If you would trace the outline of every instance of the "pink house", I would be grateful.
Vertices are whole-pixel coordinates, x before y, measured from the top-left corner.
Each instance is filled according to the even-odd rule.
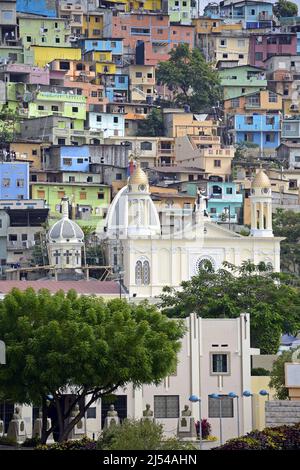
[[[20,82],[30,84],[49,85],[49,70],[47,69],[25,64],[16,64],[12,63],[10,64],[4,64],[0,66],[0,74],[1,78],[6,82]]]
[[[264,67],[264,60],[272,56],[279,55],[297,55],[297,37],[296,33],[272,33],[268,34],[255,35],[249,37],[249,57],[250,65],[260,67]]]

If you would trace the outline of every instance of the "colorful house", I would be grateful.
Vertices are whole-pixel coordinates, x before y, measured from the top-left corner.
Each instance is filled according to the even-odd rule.
[[[242,115],[238,114],[234,116],[234,134],[236,143],[244,143],[244,142],[257,145],[260,149],[260,153],[261,155],[273,153],[280,143],[280,135],[281,131],[280,114],[264,114]]]
[[[104,113],[99,113],[89,112],[87,119],[87,122],[90,129],[94,131],[98,131],[102,133],[104,138],[115,136],[119,136],[121,137],[125,135],[125,120],[124,115],[120,114]]]
[[[282,108],[283,98],[281,94],[272,92],[271,90],[261,90],[259,91],[243,95],[230,99],[224,100],[224,108],[225,114],[245,114],[254,112],[257,114],[264,114],[274,112],[281,112]]]
[[[224,99],[230,99],[244,95],[252,92],[256,92],[263,89],[267,89],[267,82],[264,70],[260,68],[246,65],[242,66],[234,67],[227,69],[220,70],[219,74],[221,79],[221,84],[223,88],[224,92]]]
[[[243,197],[242,193],[239,193],[237,185],[233,182],[209,181],[207,184],[207,188],[208,202],[207,207],[210,218],[215,222],[227,223],[241,223],[243,201]]]
[[[170,21],[172,23],[178,23],[184,25],[191,25],[191,0],[162,0],[162,5],[163,11],[169,15]]]
[[[296,33],[272,32],[273,33],[254,35],[250,36],[249,41],[249,64],[255,66],[264,68],[265,65],[264,60],[272,56],[276,56],[284,54],[287,55],[297,55],[297,37]]]
[[[131,101],[146,102],[150,104],[153,102],[155,94],[155,67],[151,66],[143,65],[130,65],[128,68],[130,85],[130,89]]]
[[[56,59],[69,60],[81,60],[81,48],[66,47],[44,46],[36,46],[32,45],[31,48],[31,58],[30,58],[32,65],[35,65],[39,67],[44,67],[49,65],[52,61]]]
[[[29,163],[25,162],[17,162],[13,161],[5,162],[1,161],[0,164],[0,199],[29,199]]]
[[[23,14],[18,14],[19,36],[21,38],[23,46],[27,48],[33,45],[61,47],[71,47],[71,44],[68,37],[71,35],[71,28],[69,23],[67,20],[60,18],[50,18],[30,16]]]
[[[55,218],[59,217],[60,206],[62,197],[68,197],[72,208],[72,218],[77,220],[82,225],[86,224],[95,226],[104,221],[110,201],[110,186],[92,183],[52,183],[30,182],[32,198],[36,198],[46,200],[50,210],[50,217]]]

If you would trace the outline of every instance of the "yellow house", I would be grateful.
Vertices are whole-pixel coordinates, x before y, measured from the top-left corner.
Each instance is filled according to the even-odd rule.
[[[195,28],[195,32],[198,36],[198,34],[207,34],[216,33],[224,31],[240,31],[243,29],[242,22],[234,23],[233,24],[225,23],[220,19],[205,17],[200,17],[192,20],[192,23]]]
[[[212,61],[238,61],[239,66],[248,64],[249,42],[249,38],[244,35],[233,33],[226,31],[224,31],[218,34],[210,35],[207,45],[208,59]]]
[[[284,116],[299,116],[300,112],[300,101],[298,97],[295,99],[284,99],[283,102],[283,112]]]
[[[145,0],[142,5],[142,9],[144,10],[151,11],[162,10],[162,1],[160,0]],[[127,0],[125,9],[127,13],[133,10],[137,11],[140,10],[141,6],[141,1],[139,0],[135,0],[131,1]],[[118,3],[123,3],[122,1],[118,1]]]
[[[260,114],[282,111],[283,102],[282,95],[269,90],[262,90],[250,93],[239,96],[232,99],[228,99],[224,100],[224,109],[225,113],[234,114],[247,114],[253,112]]]
[[[205,120],[204,115],[199,115],[191,113],[184,112],[184,109],[169,109],[167,108],[163,110],[164,124],[167,137],[180,137],[188,135],[199,136],[215,136],[218,138],[214,141],[219,143],[219,139],[217,136],[218,122],[213,120]]]
[[[146,65],[130,65],[128,68],[130,83],[131,100],[140,102],[142,101],[146,101],[148,96],[154,98],[155,88],[155,67]]]
[[[112,56],[112,52],[110,51],[97,51],[93,50],[88,52],[84,55],[84,59],[87,61],[96,62],[96,74],[104,74],[102,73],[115,74],[116,72],[116,65],[113,61]]]
[[[45,67],[46,64],[51,64],[49,63],[56,59],[75,60],[81,60],[81,49],[77,48],[59,47],[36,46],[32,46],[33,56],[33,61],[35,66],[41,67]]]
[[[93,12],[88,14],[84,14],[83,19],[83,25],[82,27],[84,36],[91,39],[96,38],[98,39],[103,36],[103,23],[104,25],[103,19],[104,13],[102,12]]]

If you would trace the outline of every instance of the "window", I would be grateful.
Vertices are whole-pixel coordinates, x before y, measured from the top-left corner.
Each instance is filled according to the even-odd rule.
[[[102,116],[101,115],[97,115],[96,117],[96,121],[98,122],[102,122]]]
[[[172,395],[168,396],[154,396],[154,417],[157,418],[178,418],[179,416],[179,396],[177,395],[170,396]]]
[[[62,70],[69,70],[70,68],[70,63],[65,61],[60,61],[59,66],[61,71]]]
[[[125,76],[122,76],[118,77],[118,83],[121,84],[121,83],[124,84],[125,82]]]
[[[271,134],[266,134],[266,142],[272,143],[275,142],[275,136],[272,132]]]
[[[131,34],[134,35],[150,35],[150,29],[144,28],[131,28]]]
[[[69,176],[69,181],[70,183],[74,183],[75,181],[75,176]]]
[[[271,91],[269,91],[269,102],[272,102],[277,103],[278,99],[278,98],[277,94]]]
[[[92,176],[88,176],[87,178],[87,182],[90,183],[94,182],[93,181],[93,177]]]
[[[255,9],[251,9],[251,15],[255,15],[256,13],[255,14]]]
[[[253,125],[253,116],[245,116],[244,119],[245,124],[248,125]]]
[[[150,142],[144,141],[146,142],[141,142],[140,149],[141,147],[141,150],[151,151],[152,149],[152,143]]]
[[[88,408],[86,417],[88,418],[86,419],[96,419],[96,407],[91,407],[89,408]]]
[[[77,113],[78,111],[78,107],[72,107],[72,111],[73,113]]]
[[[38,110],[44,110],[44,106],[42,105],[38,105]]]
[[[32,156],[37,156],[37,150],[36,149],[32,149]]]
[[[16,184],[17,187],[24,187],[24,179],[17,179]]]
[[[217,212],[216,208],[211,207],[210,209],[210,213],[214,214],[218,213]]]
[[[2,181],[2,186],[5,187],[10,187],[10,178],[3,178]]]
[[[60,38],[58,37],[55,38],[55,43],[60,43]]]
[[[91,97],[97,97],[98,95],[97,91],[91,91]]]
[[[227,353],[216,353],[218,354],[213,353],[212,355],[211,353],[211,365],[210,370],[211,368],[211,374],[228,374],[229,372],[229,357]]]
[[[147,73],[147,78],[153,78],[153,77],[152,73]]]
[[[21,234],[21,240],[23,241],[27,241],[28,237],[27,234]]]
[[[225,47],[227,46],[227,40],[225,39],[220,39],[220,46]]]
[[[84,162],[83,158],[77,158],[77,162],[78,164],[82,164]]]
[[[27,36],[26,39],[27,42],[31,42],[32,40],[31,36]]]
[[[113,119],[114,124],[115,123],[118,123],[119,122],[119,118],[115,116]]]
[[[237,42],[237,46],[240,48],[245,47],[245,40],[243,39],[238,39]]]
[[[238,58],[241,59],[245,58],[244,57],[244,55],[243,54],[239,54]]]
[[[222,57],[225,59],[226,58],[228,58],[228,54],[227,53],[223,53]]]
[[[52,105],[51,108],[51,110],[56,112],[59,111],[59,107],[56,105]]]
[[[271,36],[267,38],[267,44],[277,44],[277,38],[272,36]]]
[[[240,102],[239,98],[233,98],[235,99],[231,99],[231,107],[234,108],[238,108],[240,106]]]
[[[80,192],[79,196],[80,200],[86,200],[87,198],[87,194],[84,192]]]
[[[163,29],[157,29],[157,34],[163,34]]]
[[[9,241],[17,241],[17,235],[15,234],[9,234],[9,238],[8,236]]]
[[[143,74],[141,73],[143,72],[136,72],[135,76],[136,74],[136,78],[141,78]]]
[[[211,418],[232,418],[234,417],[233,406],[233,398],[224,395],[219,398],[214,398],[208,397],[208,417]]]
[[[105,196],[103,192],[99,192],[98,195],[98,199],[100,200],[104,200],[104,196]]]
[[[258,61],[262,61],[263,59],[263,53],[261,52],[255,52],[255,60]]]
[[[116,176],[116,180],[122,180],[122,174],[121,173],[117,173]]]
[[[63,158],[63,165],[70,166],[72,166],[72,159],[70,158]]]
[[[64,138],[58,138],[58,145],[65,145],[66,139]]]
[[[125,26],[121,26],[121,30],[125,30],[124,31],[128,28]]]
[[[228,195],[233,194],[233,189],[229,187],[227,187],[226,190],[226,194],[230,194]]]
[[[221,167],[221,160],[214,160],[214,167]]]

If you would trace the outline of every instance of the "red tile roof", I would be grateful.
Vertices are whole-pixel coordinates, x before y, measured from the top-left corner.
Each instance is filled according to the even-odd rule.
[[[40,289],[48,289],[51,293],[55,293],[60,290],[67,292],[71,289],[73,289],[80,294],[110,295],[115,295],[119,294],[119,284],[114,281],[93,281],[95,280],[88,281],[84,280],[80,281],[61,281],[47,280],[25,281],[19,281],[10,280],[6,281],[0,281],[0,294],[8,294],[13,288],[17,288],[23,291],[29,288],[33,288],[36,292]]]

